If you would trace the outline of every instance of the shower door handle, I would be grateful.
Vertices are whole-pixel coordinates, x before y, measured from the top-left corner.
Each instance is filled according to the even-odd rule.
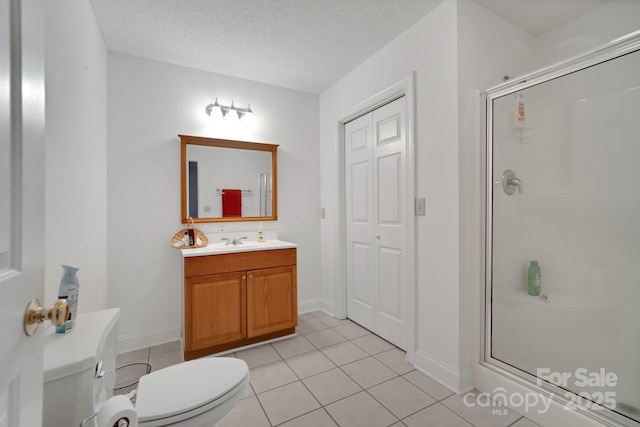
[[[514,194],[517,187],[518,192],[522,194],[524,183],[520,179],[516,177],[515,173],[512,170],[508,169],[503,173],[502,180],[502,184],[504,192],[508,195]]]

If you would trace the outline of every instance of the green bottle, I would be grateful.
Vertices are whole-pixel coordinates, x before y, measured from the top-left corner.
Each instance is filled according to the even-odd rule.
[[[541,272],[539,264],[537,260],[532,260],[528,269],[528,294],[534,296],[539,296],[541,288]]]

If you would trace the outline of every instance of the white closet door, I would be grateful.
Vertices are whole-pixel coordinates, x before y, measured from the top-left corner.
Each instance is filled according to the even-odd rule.
[[[403,97],[349,123],[345,127],[345,150],[347,213],[347,307],[348,317],[404,350],[407,344],[407,317],[406,294],[407,290],[406,217],[406,137],[404,101]]]
[[[370,330],[374,329],[374,295],[373,276],[374,256],[373,239],[374,235],[373,182],[373,170],[372,153],[373,137],[371,115],[367,114],[345,125],[345,179],[346,191],[347,287],[347,309],[348,317]]]
[[[374,285],[376,289],[375,305],[375,333],[401,348],[406,349],[407,341],[407,288],[406,217],[406,149],[404,97],[372,112],[374,144],[373,152],[374,164],[374,191],[373,195],[375,208],[375,276]]]

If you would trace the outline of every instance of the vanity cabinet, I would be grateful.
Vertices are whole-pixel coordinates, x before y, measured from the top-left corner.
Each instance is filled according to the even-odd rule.
[[[296,248],[289,248],[188,257],[184,258],[184,359],[188,360],[230,349],[294,333],[297,322],[297,281]]]

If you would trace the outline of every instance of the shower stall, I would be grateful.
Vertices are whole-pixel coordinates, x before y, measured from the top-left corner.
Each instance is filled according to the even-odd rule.
[[[636,32],[583,55],[504,83],[486,91],[486,111],[485,267],[483,363],[490,368],[517,379],[537,393],[544,393],[569,410],[577,410],[608,425],[640,426],[640,32]]]

